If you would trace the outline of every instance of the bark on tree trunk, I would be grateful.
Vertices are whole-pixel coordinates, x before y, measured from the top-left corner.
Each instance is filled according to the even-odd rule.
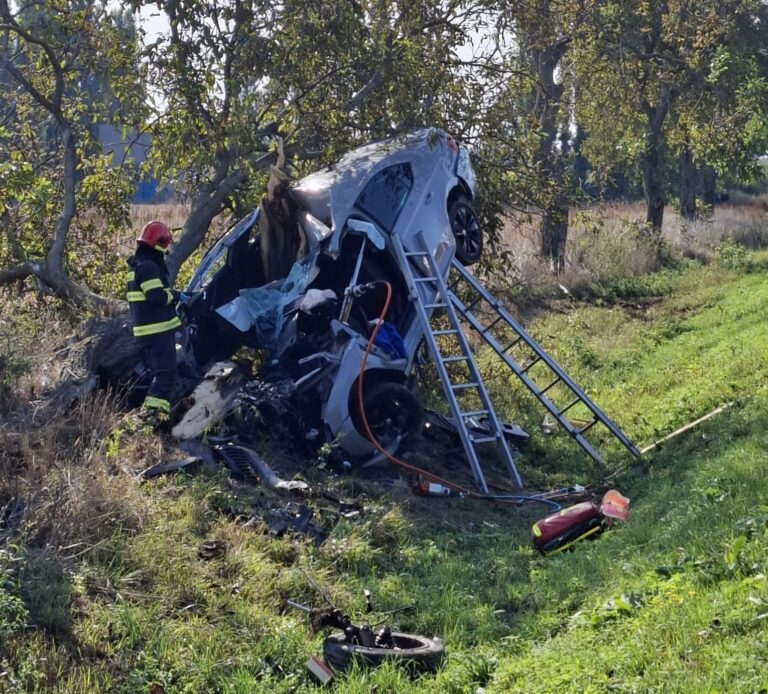
[[[680,174],[680,214],[683,219],[689,221],[695,220],[696,216],[696,171],[691,150],[686,146],[679,156]]]
[[[641,159],[643,186],[646,205],[646,223],[650,226],[655,239],[660,237],[662,229],[665,201],[661,183],[660,158],[660,148],[662,128],[665,119],[669,111],[674,95],[671,87],[666,84],[661,84],[659,91],[658,103],[655,107],[646,102],[643,107],[648,121],[645,136],[645,146]]]
[[[213,183],[200,191],[195,198],[189,216],[186,221],[180,236],[173,245],[167,261],[171,282],[173,282],[182,264],[200,245],[204,239],[213,220],[220,212],[225,201],[234,190],[246,180],[248,174],[241,169],[217,182]]]
[[[248,171],[244,168],[238,168],[229,173],[230,161],[220,161],[219,166],[219,174],[213,182],[199,191],[194,200],[190,214],[185,223],[181,235],[172,246],[167,262],[172,283],[182,264],[202,243],[214,218],[220,213],[226,201],[248,178]],[[274,154],[267,153],[258,157],[252,164],[252,170],[259,170],[267,167],[274,158]]]
[[[646,205],[646,222],[650,227],[655,238],[659,238],[662,229],[665,201],[660,181],[658,141],[658,134],[651,133],[647,138],[646,147],[642,157],[641,164],[644,194]]]
[[[552,272],[557,274],[564,269],[565,259],[565,247],[568,230],[568,196],[564,189],[566,185],[565,160],[568,144],[567,135],[561,138],[561,146],[559,150],[554,146],[558,136],[558,119],[564,85],[556,83],[555,77],[558,66],[565,51],[565,44],[557,43],[543,48],[532,48],[531,53],[538,80],[535,95],[541,133],[538,155],[538,163],[541,169],[547,176],[551,197],[544,202],[540,232],[540,250],[542,257],[546,259]]]

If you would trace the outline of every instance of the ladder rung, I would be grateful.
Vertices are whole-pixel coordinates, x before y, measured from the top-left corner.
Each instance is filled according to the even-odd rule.
[[[479,382],[466,382],[468,383],[453,384],[452,383],[450,387],[454,390],[460,390],[479,387]]]
[[[407,251],[403,253],[407,257],[423,257],[429,255],[429,253],[425,251],[413,251],[409,252]]]
[[[522,337],[518,337],[518,338],[509,343],[509,344],[502,349],[502,353],[506,353],[521,341]]]
[[[443,303],[435,303],[433,304],[425,304],[424,307],[426,309],[445,308],[447,304]]]
[[[490,331],[498,322],[502,320],[502,316],[499,315],[496,319],[492,321],[489,325],[484,327],[480,334],[484,334]]]
[[[460,417],[465,418],[480,416],[486,416],[489,414],[488,410],[477,410],[479,411],[474,411],[460,412]]]
[[[575,405],[580,402],[581,402],[581,398],[577,397],[572,401],[565,407],[558,412],[558,416],[563,414]]]
[[[539,391],[539,394],[543,394],[545,393],[551,388],[562,380],[559,376],[548,385],[546,387]]]
[[[467,306],[465,310],[468,312],[472,310],[482,299],[482,298],[483,297],[479,296]]]
[[[542,357],[538,356],[530,362],[522,369],[522,373],[526,373],[530,368],[540,361],[541,361]]]
[[[598,418],[596,418],[577,431],[578,434],[582,434],[586,432],[590,429],[598,422]]]
[[[469,436],[473,444],[478,444],[482,443],[495,442],[498,440],[497,437],[477,437]]]
[[[442,363],[450,363],[462,361],[467,361],[468,357],[464,355],[460,355],[462,356],[456,356],[441,358]]]
[[[436,278],[432,276],[427,276],[429,277],[421,277],[413,278],[414,283],[432,283],[436,281]]]
[[[458,330],[454,329],[450,329],[448,330],[441,330],[433,331],[433,335],[438,336],[444,335],[457,334]]]

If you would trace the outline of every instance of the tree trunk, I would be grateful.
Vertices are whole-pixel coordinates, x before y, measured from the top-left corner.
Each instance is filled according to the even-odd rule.
[[[557,83],[555,77],[560,62],[565,51],[565,44],[559,43],[542,48],[532,48],[531,55],[535,71],[538,78],[535,96],[541,137],[537,158],[540,169],[546,175],[548,180],[545,184],[550,191],[543,205],[542,220],[540,230],[540,251],[543,258],[547,260],[550,268],[556,274],[564,269],[569,210],[568,196],[564,188],[566,184],[565,159],[568,143],[566,133],[561,139],[561,146],[559,150],[555,145],[558,135],[558,119],[563,91],[563,85]]]
[[[650,227],[653,234],[656,238],[660,237],[663,223],[665,201],[658,178],[658,167],[656,162],[657,157],[646,155],[643,156],[642,164],[643,184],[646,207],[646,222]]]
[[[674,96],[670,85],[662,84],[659,90],[658,105],[653,106],[646,102],[643,106],[647,119],[647,127],[645,135],[645,146],[641,158],[641,165],[644,194],[646,205],[646,222],[650,227],[655,238],[660,238],[662,229],[665,201],[661,183],[660,156],[660,147],[663,123],[669,111]]]
[[[646,206],[646,222],[649,226],[655,238],[659,238],[661,234],[665,204],[665,200],[660,179],[661,174],[659,164],[659,132],[652,130],[646,134],[646,145],[641,158],[641,165],[644,195]]]
[[[560,195],[558,201],[553,203],[551,207],[544,212],[541,227],[541,247],[542,255],[549,260],[550,270],[555,274],[561,273],[565,267],[565,251],[567,236],[569,207],[564,195]]]
[[[116,309],[115,303],[90,291],[87,287],[79,285],[70,278],[64,265],[67,239],[72,220],[76,212],[75,181],[78,143],[70,125],[63,117],[59,117],[60,138],[63,150],[64,165],[62,178],[64,193],[63,206],[55,229],[53,242],[44,259],[32,259],[10,268],[0,271],[0,286],[25,279],[30,276],[36,277],[44,287],[65,301],[81,308],[89,308],[104,312]]]
[[[573,140],[573,160],[572,173],[573,179],[577,188],[586,192],[588,187],[587,180],[589,173],[589,161],[581,152],[582,146],[586,138],[586,134],[583,128],[577,122],[575,125],[575,134]]]
[[[174,280],[182,264],[202,243],[214,218],[220,213],[229,197],[247,180],[249,173],[243,165],[229,173],[230,164],[229,160],[224,160],[219,163],[219,174],[213,182],[199,190],[193,201],[191,212],[184,225],[181,236],[172,246],[167,263],[172,281]],[[260,155],[251,165],[251,171],[267,168],[275,156],[272,152]],[[294,154],[295,149],[288,149],[289,154]]]
[[[694,221],[696,217],[696,172],[692,153],[689,147],[685,146],[679,157],[680,175],[680,191],[679,195],[680,209],[680,214],[683,220]]]
[[[213,183],[200,190],[194,199],[189,216],[184,224],[183,230],[179,238],[173,245],[167,261],[171,282],[173,282],[182,264],[200,245],[204,239],[213,220],[220,212],[224,203],[229,196],[247,177],[247,173],[241,169],[218,183]]]

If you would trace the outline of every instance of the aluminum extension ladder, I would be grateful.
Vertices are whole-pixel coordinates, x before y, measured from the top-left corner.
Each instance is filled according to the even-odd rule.
[[[447,288],[432,254],[427,249],[421,231],[416,238],[422,250],[406,252],[397,236],[391,236],[413,302],[424,333],[424,338],[437,369],[443,389],[477,485],[484,494],[489,494],[489,489],[480,465],[479,448],[487,444],[494,444],[504,461],[517,489],[522,490],[523,485],[511,451],[478,368],[468,341],[461,328],[451,292]],[[481,434],[470,431],[467,425],[467,420],[480,417],[485,418],[489,432]],[[432,323],[435,310],[444,309],[449,325],[443,329],[434,329]],[[465,396],[472,394],[479,405],[469,410],[463,409],[459,401],[459,393]],[[453,347],[449,355],[442,355],[437,337],[450,338]],[[463,365],[463,375],[460,379],[453,378],[448,368]],[[421,271],[414,262],[420,263]],[[423,294],[419,284],[424,287]]]
[[[421,250],[406,252],[398,238],[392,237],[402,267],[406,269],[405,278],[424,332],[425,341],[438,370],[444,392],[478,486],[485,494],[489,491],[479,462],[478,444],[495,443],[518,489],[523,487],[510,450],[467,339],[461,328],[460,318],[475,330],[556,421],[598,465],[603,465],[603,459],[584,435],[596,425],[601,424],[636,458],[641,453],[613,421],[604,414],[581,389],[455,257],[450,268],[451,284],[447,286],[420,232],[416,238]],[[479,436],[468,430],[467,420],[477,416],[486,417],[491,435]],[[565,414],[579,403],[589,412],[589,418],[583,423],[575,424]],[[480,409],[464,410],[459,402],[459,393],[475,392],[475,401],[481,402]],[[448,366],[455,363],[464,364],[466,380],[458,383],[453,380]],[[511,354],[515,347],[529,358],[524,365],[520,364]],[[442,336],[443,344],[452,344],[451,355],[441,353],[437,338]],[[550,394],[556,389],[565,401],[562,405],[555,404]],[[460,299],[458,292],[472,297],[467,305]],[[438,309],[444,309],[444,318],[436,318]],[[530,370],[538,364],[535,379]],[[443,327],[437,325],[438,319],[448,323]],[[426,286],[427,290],[420,293],[419,285]],[[426,303],[424,297],[435,296]]]

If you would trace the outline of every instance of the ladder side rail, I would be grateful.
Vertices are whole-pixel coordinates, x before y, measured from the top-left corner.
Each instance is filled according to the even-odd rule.
[[[460,407],[457,399],[451,388],[451,383],[449,375],[433,333],[430,321],[430,315],[425,307],[425,303],[417,285],[414,281],[417,271],[420,277],[422,268],[416,268],[411,262],[410,258],[405,252],[399,239],[393,236],[393,245],[399,261],[404,270],[404,275],[410,294],[410,298],[421,323],[425,341],[437,369],[443,391],[449,406],[466,455],[470,464],[476,484],[484,494],[489,494],[489,489],[481,468],[471,435],[463,424]],[[419,253],[413,257],[427,257]]]
[[[489,489],[481,468],[471,435],[463,424],[460,406],[450,386],[450,378],[437,344],[428,326],[429,318],[422,306],[415,299],[417,311],[422,318],[425,327],[424,336],[439,375],[444,395],[447,400],[466,454],[473,472],[476,483],[484,494],[489,494]]]
[[[476,390],[485,409],[495,437],[509,471],[518,490],[523,490],[522,480],[514,463],[514,458],[504,435],[502,427],[494,408],[475,360],[468,340],[461,329],[456,309],[452,301],[453,293],[447,289],[434,259],[431,254],[426,257],[431,271],[436,279],[435,283],[445,305],[445,309],[451,326],[457,330],[456,337],[466,358],[471,378],[477,383]],[[460,420],[461,428],[466,428],[466,424],[463,418],[467,414],[463,412]],[[425,245],[421,232],[417,236],[423,247]],[[445,385],[450,391],[450,380]],[[427,332],[431,334],[431,329]]]
[[[485,340],[528,389],[567,432],[571,437],[575,439],[590,457],[600,465],[604,465],[602,458],[587,439],[575,428],[567,418],[563,416],[555,404],[548,398],[542,392],[525,371],[507,354],[501,352],[499,342],[491,335],[487,334],[483,336]],[[457,308],[462,315],[475,330],[483,326],[472,313],[467,311],[460,299],[454,295],[452,299],[456,304]]]
[[[623,432],[588,396],[542,348],[491,294],[462,266],[454,259],[454,267],[468,284],[473,287],[514,332],[519,335],[526,344],[547,366],[560,380],[588,409],[633,456],[640,457],[640,453],[636,446]],[[495,339],[491,342],[491,335],[486,331],[484,326],[476,320],[472,326],[504,360],[506,354],[503,348]],[[468,315],[472,313],[462,304],[461,314],[468,320]],[[453,292],[451,298],[455,301],[460,301]],[[534,383],[534,395],[539,390]]]

